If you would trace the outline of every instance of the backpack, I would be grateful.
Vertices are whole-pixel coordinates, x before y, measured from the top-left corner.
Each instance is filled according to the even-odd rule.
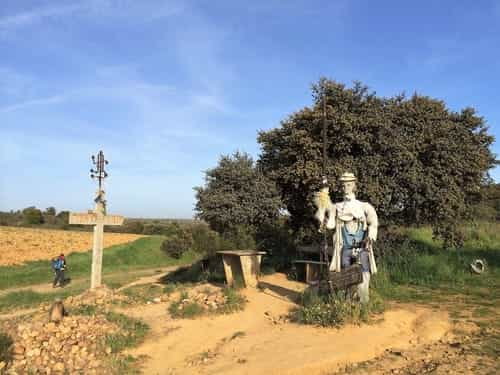
[[[63,261],[59,258],[54,258],[52,261],[52,268],[55,272],[55,270],[60,270],[63,266]]]

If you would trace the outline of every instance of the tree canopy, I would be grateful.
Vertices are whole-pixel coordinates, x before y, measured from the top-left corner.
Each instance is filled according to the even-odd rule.
[[[248,154],[237,152],[231,156],[225,155],[221,157],[217,166],[205,172],[205,187],[195,187],[197,201],[195,209],[199,218],[207,222],[216,232],[223,233],[234,230],[240,225],[254,230],[260,225],[274,221],[278,217],[281,204],[278,192],[273,182],[266,178],[256,166],[253,160]]]
[[[24,209],[23,209],[22,213],[23,215],[23,219],[26,224],[40,224],[44,222],[44,218],[42,212],[34,206],[31,206]]]
[[[312,87],[314,103],[292,114],[282,121],[280,127],[259,133],[258,139],[263,151],[259,164],[265,173],[276,182],[284,203],[291,214],[294,228],[311,228],[313,215],[312,193],[319,188],[322,172],[322,107],[325,100],[327,124],[327,157],[326,174],[334,195],[339,193],[338,177],[345,171],[353,171],[358,177],[358,199],[369,201],[376,207],[382,223],[429,224],[450,243],[455,242],[455,224],[468,215],[471,202],[479,198],[481,183],[488,177],[487,172],[496,162],[489,148],[493,141],[483,118],[478,116],[471,107],[457,112],[448,109],[443,101],[416,94],[410,97],[403,95],[387,98],[378,96],[359,82],[351,87],[323,78]]]

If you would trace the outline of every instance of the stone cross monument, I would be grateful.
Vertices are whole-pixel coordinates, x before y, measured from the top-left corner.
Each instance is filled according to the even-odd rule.
[[[104,165],[109,163],[104,158],[104,153],[100,151],[96,159],[93,155],[92,160],[97,170],[90,169],[92,178],[97,178],[99,182],[99,187],[94,200],[95,204],[95,209],[86,213],[70,213],[69,218],[69,224],[90,225],[94,225],[93,234],[93,249],[92,258],[91,281],[91,289],[101,286],[102,265],[103,247],[103,230],[105,225],[122,225],[124,220],[124,216],[110,215],[106,215],[106,206],[105,193],[103,189],[103,180],[108,176],[104,169]]]

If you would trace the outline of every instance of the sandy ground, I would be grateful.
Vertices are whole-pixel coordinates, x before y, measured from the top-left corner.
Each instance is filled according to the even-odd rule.
[[[233,314],[199,318],[192,320],[185,319],[173,320],[167,314],[167,304],[144,305],[133,309],[127,309],[127,314],[141,318],[151,326],[151,333],[143,344],[129,351],[133,355],[147,355],[142,372],[146,374],[327,374],[343,368],[348,364],[370,360],[384,354],[388,348],[405,349],[434,342],[446,335],[450,325],[447,313],[419,307],[407,307],[387,311],[379,322],[370,325],[348,326],[341,329],[329,329],[284,322],[280,317],[286,315],[295,305],[291,300],[304,288],[304,284],[288,281],[282,273],[263,277],[262,282],[268,287],[263,291],[248,289],[244,292],[248,302],[244,311]]]

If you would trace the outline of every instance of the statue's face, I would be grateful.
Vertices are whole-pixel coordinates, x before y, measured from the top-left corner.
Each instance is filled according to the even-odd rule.
[[[354,193],[356,184],[355,185],[355,181],[346,181],[348,182],[343,182],[343,187],[344,195],[350,195]]]

